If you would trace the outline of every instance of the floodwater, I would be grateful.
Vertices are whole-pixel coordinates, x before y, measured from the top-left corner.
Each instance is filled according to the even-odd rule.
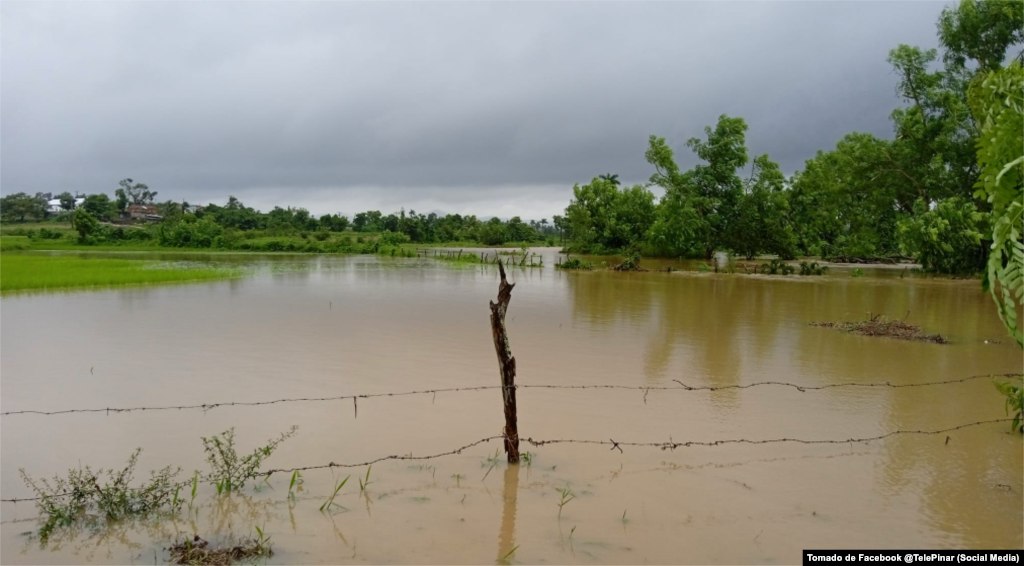
[[[365,494],[355,481],[367,468],[308,470],[294,500],[288,497],[290,473],[277,473],[257,489],[219,498],[211,486],[201,486],[192,511],[183,510],[176,519],[120,524],[107,529],[58,531],[45,544],[35,537],[37,511],[31,502],[1,504],[0,549],[2,563],[165,563],[171,541],[192,533],[214,542],[251,535],[258,525],[271,537],[275,554],[268,563],[493,563],[507,557],[510,563],[796,563],[807,548],[1019,548],[1024,546],[1024,449],[1005,421],[934,435],[902,435],[874,442],[741,444],[676,448],[567,444],[520,447],[533,455],[531,465],[490,467],[499,440],[434,460],[377,462]],[[521,389],[517,392],[520,437],[649,443],[784,438],[846,440],[901,430],[936,430],[1005,416],[1003,402],[987,379],[924,388],[847,387],[803,392],[779,385],[717,391],[641,390],[647,387],[742,385],[766,380],[814,386],[846,382],[916,383],[1022,370],[1021,352],[1006,335],[979,282],[901,277],[899,270],[866,268],[863,279],[840,267],[823,277],[775,277],[697,273],[562,272],[554,270],[555,251],[546,249],[545,268],[509,270],[515,285],[506,322],[521,384],[616,384],[639,389]],[[499,377],[488,319],[499,281],[495,266],[452,267],[429,258],[196,255],[200,261],[253,262],[258,271],[251,278],[202,284],[2,297],[0,357],[3,411],[202,404],[496,385]],[[439,454],[501,432],[503,421],[500,390],[359,399],[299,402],[189,410],[2,416],[2,497],[30,497],[17,472],[46,477],[78,466],[119,467],[135,447],[143,448],[138,478],[168,464],[183,467],[182,479],[206,467],[201,439],[235,426],[240,451],[247,452],[295,424],[300,430],[264,463],[263,469],[363,462],[384,456]],[[951,340],[949,346],[858,336],[807,325],[811,321],[861,319],[871,312],[902,318]],[[351,474],[331,514],[318,510],[339,480]],[[560,488],[576,494],[559,512]]]

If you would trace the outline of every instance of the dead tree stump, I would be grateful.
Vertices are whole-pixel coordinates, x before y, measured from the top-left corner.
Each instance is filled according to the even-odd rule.
[[[515,382],[516,362],[511,353],[505,325],[505,318],[514,283],[508,283],[502,262],[498,261],[500,279],[497,302],[490,302],[492,333],[499,366],[501,380],[505,420],[504,437],[504,445],[509,463],[518,463],[520,458],[515,389]]]

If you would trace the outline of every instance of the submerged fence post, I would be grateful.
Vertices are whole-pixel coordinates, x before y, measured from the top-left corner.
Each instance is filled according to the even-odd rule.
[[[516,362],[511,353],[505,326],[505,317],[515,283],[508,283],[502,262],[498,261],[500,280],[497,302],[490,302],[492,335],[498,360],[501,379],[505,420],[504,437],[504,445],[509,463],[518,463],[520,458],[515,391],[515,381]]]

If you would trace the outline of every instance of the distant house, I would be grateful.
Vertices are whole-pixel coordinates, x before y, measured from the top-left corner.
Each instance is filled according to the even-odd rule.
[[[54,199],[47,201],[47,212],[54,214],[62,212],[64,209],[62,208],[60,199]],[[84,202],[85,198],[76,198],[74,204],[74,208],[81,206]]]
[[[134,220],[144,220],[157,221],[162,220],[162,216],[159,215],[156,205],[130,204],[121,214],[122,218],[128,218]]]

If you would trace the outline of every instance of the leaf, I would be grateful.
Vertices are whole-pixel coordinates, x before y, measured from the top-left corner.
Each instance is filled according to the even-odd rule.
[[[998,185],[1000,180],[1002,180],[1002,176],[1006,175],[1008,172],[1016,166],[1024,163],[1024,156],[1022,156],[1007,164],[995,177],[995,184]]]

